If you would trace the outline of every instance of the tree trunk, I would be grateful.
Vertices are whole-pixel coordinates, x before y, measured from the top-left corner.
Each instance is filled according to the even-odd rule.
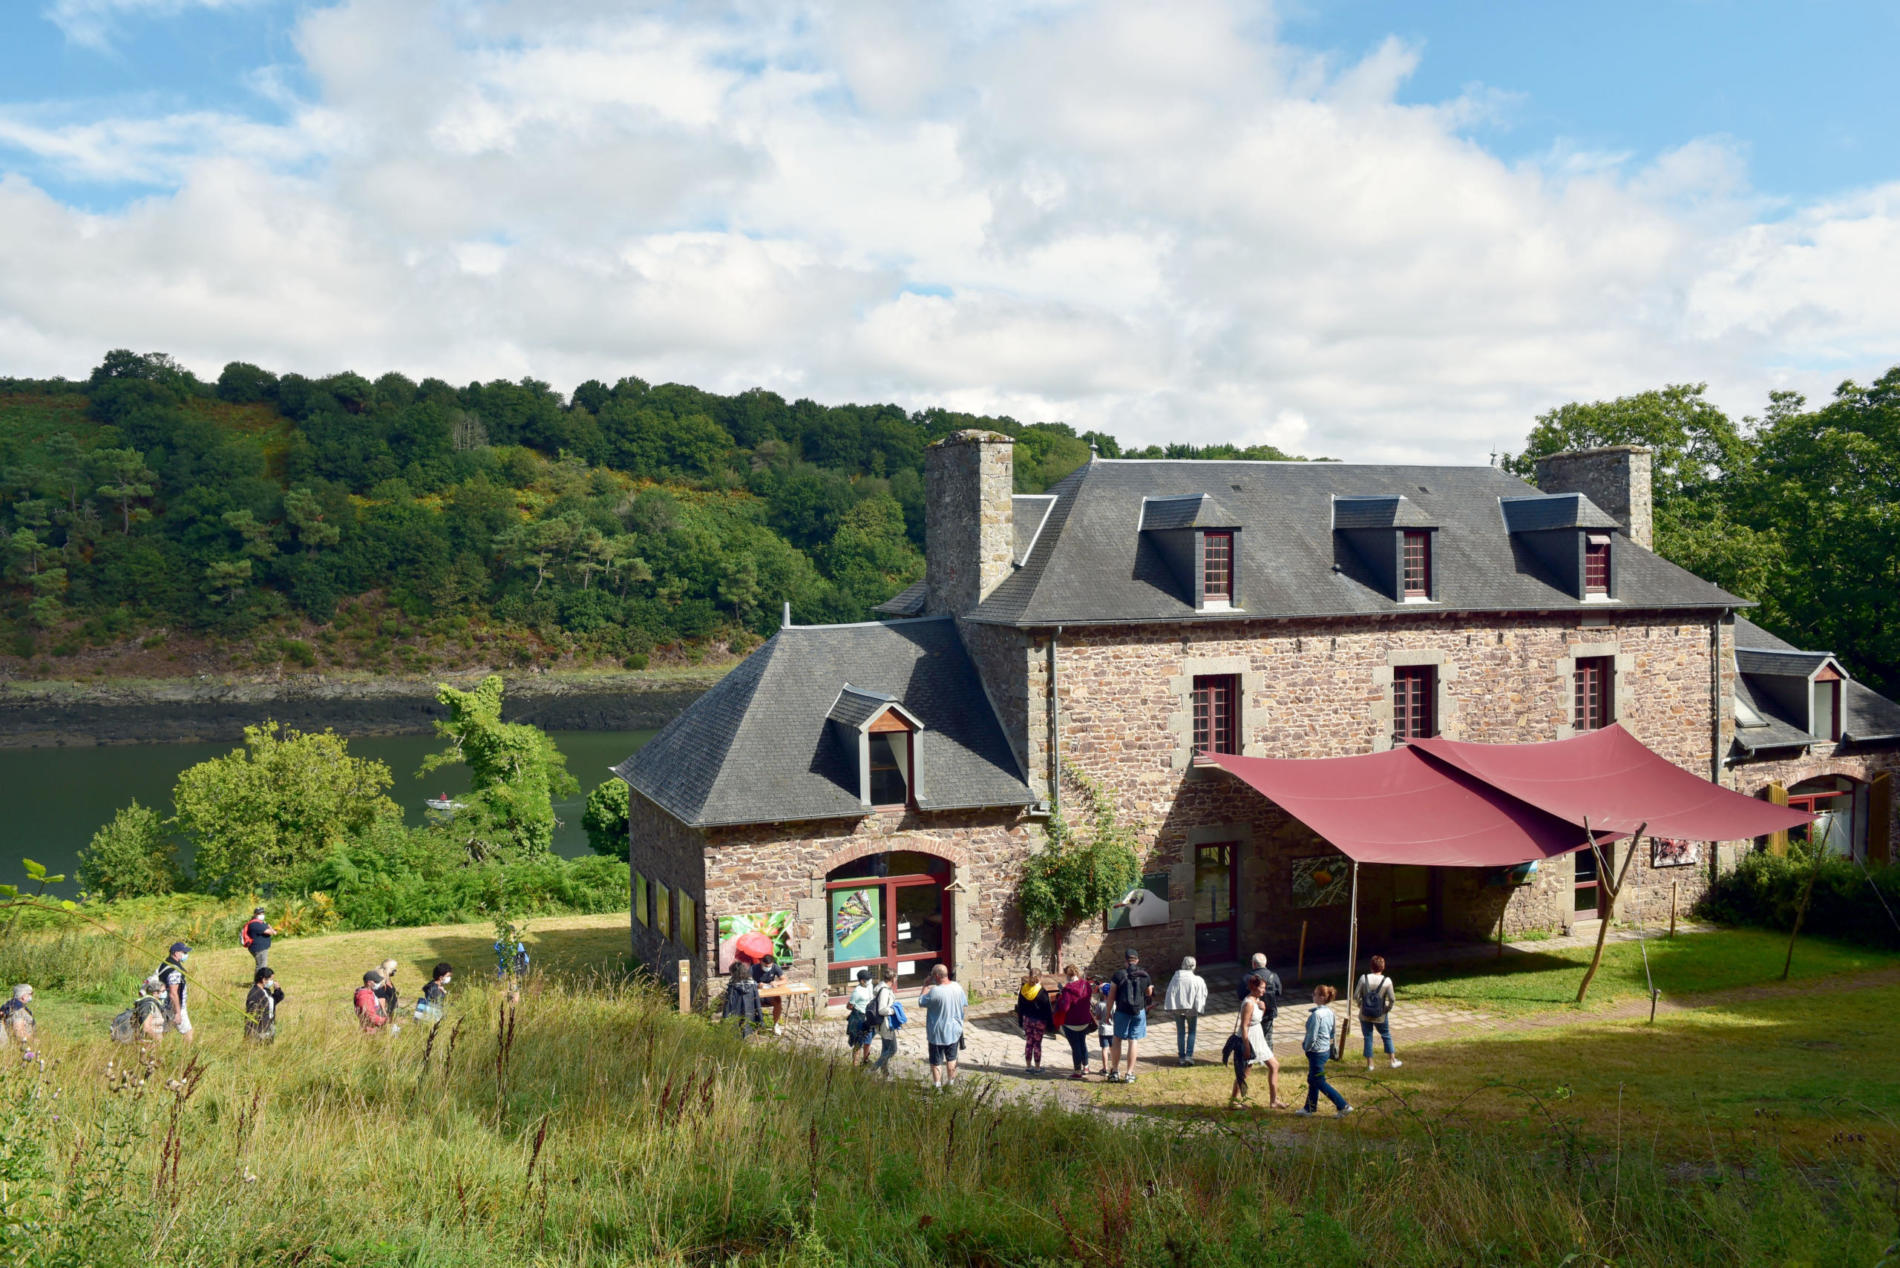
[[[1816,859],[1803,890],[1791,931],[1785,958],[1783,972],[1780,980],[1787,981],[1791,972],[1792,954],[1810,902],[1812,892],[1819,874],[1821,862],[1825,855],[1817,850]]]

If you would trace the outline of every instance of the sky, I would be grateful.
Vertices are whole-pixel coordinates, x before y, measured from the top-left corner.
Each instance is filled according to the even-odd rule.
[[[761,385],[790,397],[942,406],[1110,431],[1126,442],[1260,443],[1351,460],[1477,462],[1520,446],[1536,415],[1560,404],[1697,381],[1736,416],[1760,412],[1771,389],[1825,396],[1900,362],[1900,100],[1883,57],[1900,35],[1900,7],[1875,3],[1607,0],[1588,5],[1293,0],[1283,3],[962,0],[961,4],[589,0],[0,0],[0,375],[83,377],[109,347],[168,352],[208,378],[233,359],[282,371],[545,380],[560,389],[630,374],[728,392]]]

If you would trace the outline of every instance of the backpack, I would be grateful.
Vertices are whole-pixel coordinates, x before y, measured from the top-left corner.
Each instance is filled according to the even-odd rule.
[[[892,1008],[888,1020],[888,1025],[893,1034],[907,1022],[907,1015],[900,1001],[893,997]]]
[[[252,947],[252,938],[250,932],[250,926],[253,920],[247,920],[240,925],[239,935],[241,944],[244,948],[248,949]]]
[[[1384,1017],[1390,1008],[1384,994],[1384,988],[1390,980],[1382,976],[1378,988],[1373,988],[1369,977],[1362,980],[1362,987],[1360,1004],[1362,1016],[1369,1020],[1378,1020]]]
[[[110,1034],[113,1041],[122,1044],[132,1043],[136,1037],[137,1029],[134,1019],[135,1006],[129,1006],[112,1018],[110,1024]]]
[[[1131,1015],[1140,1013],[1147,1008],[1148,993],[1151,988],[1151,977],[1145,970],[1138,967],[1130,971],[1125,971],[1125,982],[1116,990],[1115,1005],[1117,1011]]]
[[[880,985],[873,993],[865,1008],[863,1016],[863,1023],[866,1031],[873,1031],[882,1025],[885,1016],[877,1007],[877,1001],[884,988]]]

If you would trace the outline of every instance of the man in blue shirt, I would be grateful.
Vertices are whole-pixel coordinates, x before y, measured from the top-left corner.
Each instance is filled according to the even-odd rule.
[[[947,968],[940,963],[932,969],[931,985],[919,995],[919,1003],[926,1009],[926,1035],[933,1086],[939,1091],[955,1082],[959,1047],[963,1034],[967,996],[960,984],[950,981]]]

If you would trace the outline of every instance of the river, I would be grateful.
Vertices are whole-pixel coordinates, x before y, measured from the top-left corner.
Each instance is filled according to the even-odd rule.
[[[142,744],[61,748],[0,749],[0,882],[19,883],[23,878],[22,858],[32,858],[70,879],[54,891],[72,897],[78,887],[71,881],[79,852],[97,829],[133,799],[169,815],[171,790],[180,772],[194,764],[232,751],[233,743]],[[591,852],[580,822],[586,793],[609,776],[607,770],[646,743],[654,730],[551,732],[582,792],[557,803],[556,853],[572,857]],[[413,825],[423,822],[425,798],[445,792],[453,795],[467,790],[466,768],[448,767],[424,778],[416,773],[424,757],[444,747],[433,735],[357,737],[348,741],[352,755],[386,762],[394,778],[390,793]]]

